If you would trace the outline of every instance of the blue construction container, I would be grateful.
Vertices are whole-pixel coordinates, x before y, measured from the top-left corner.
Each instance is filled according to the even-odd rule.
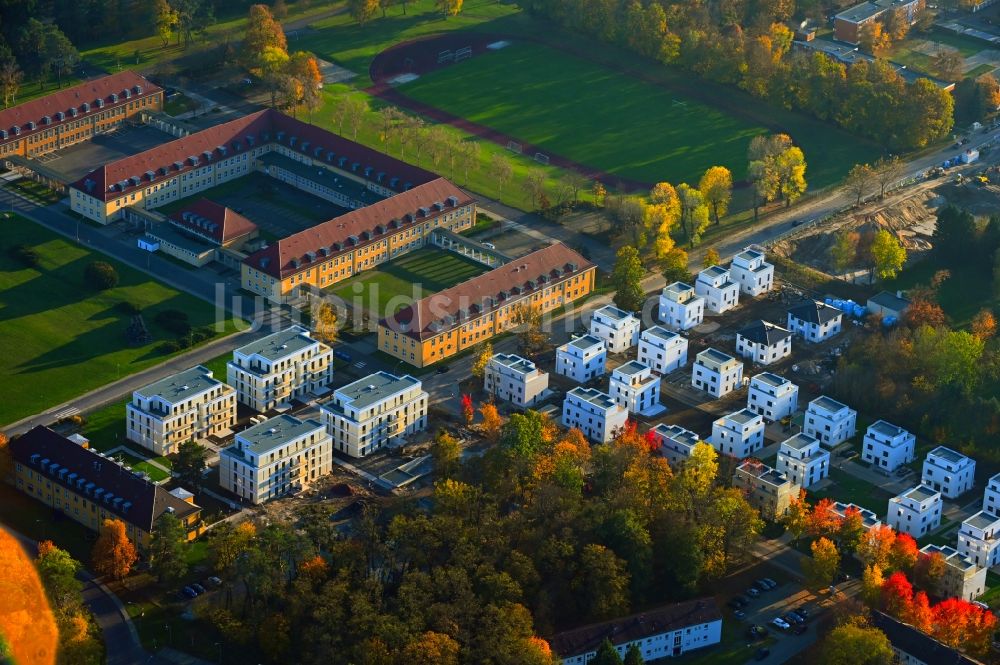
[[[882,325],[887,328],[892,327],[897,323],[897,317],[893,316],[887,316],[882,319]]]
[[[866,315],[867,309],[863,306],[856,304],[853,309],[853,316],[857,318],[862,318]]]

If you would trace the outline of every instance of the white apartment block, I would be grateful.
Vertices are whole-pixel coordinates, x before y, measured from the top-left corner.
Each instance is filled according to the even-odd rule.
[[[320,410],[334,449],[356,458],[362,457],[425,429],[427,422],[428,394],[423,390],[421,382],[409,375],[397,376],[381,370],[336,390],[331,398],[320,406]]]
[[[642,332],[640,336],[638,351],[638,360],[652,368],[654,372],[664,375],[674,371],[687,364],[688,341],[685,337],[662,326],[654,326]]]
[[[321,394],[326,391],[333,374],[333,352],[329,346],[311,338],[308,330],[300,326],[293,326],[265,337],[233,351],[233,360],[227,364],[227,382],[237,390],[238,401],[261,413],[288,404],[290,400],[307,398],[312,394]]]
[[[945,498],[953,499],[972,489],[976,464],[974,460],[944,446],[938,446],[927,454],[922,469],[921,482],[941,492]]]
[[[738,304],[740,288],[738,284],[731,281],[729,271],[716,264],[703,270],[698,274],[695,284],[695,293],[704,298],[706,307],[711,313],[720,314],[735,308]]]
[[[738,284],[741,292],[754,298],[773,289],[774,278],[774,266],[766,261],[764,253],[757,250],[748,248],[734,257],[729,269],[731,279]]]
[[[640,320],[631,313],[626,312],[611,305],[607,305],[593,312],[590,324],[590,334],[604,341],[608,351],[612,353],[623,353],[638,343],[641,325]]]
[[[563,405],[562,418],[562,425],[567,428],[578,428],[591,442],[606,443],[612,440],[617,432],[624,428],[628,419],[628,410],[619,405],[614,398],[596,389],[576,387],[567,392]]]
[[[791,355],[791,332],[779,326],[759,319],[738,331],[736,337],[736,351],[738,355],[756,364],[768,365]]]
[[[709,348],[697,354],[692,373],[692,386],[709,393],[718,398],[723,396],[740,387],[742,383],[743,373],[743,364],[735,358],[713,348]]]
[[[678,425],[668,425],[661,423],[652,428],[653,436],[660,446],[660,452],[668,461],[672,467],[676,468],[690,457],[693,447],[703,440],[697,434]]]
[[[795,334],[802,336],[806,341],[817,343],[830,339],[839,333],[842,329],[843,313],[838,309],[819,301],[811,301],[788,310],[788,329]]]
[[[523,408],[533,406],[544,394],[548,388],[549,377],[547,373],[538,369],[532,361],[516,355],[497,353],[489,361],[485,369],[484,380],[484,390],[488,394]]]
[[[777,470],[783,473],[793,482],[804,488],[808,488],[828,476],[830,467],[830,453],[822,449],[819,441],[810,435],[800,432],[782,442],[778,449],[776,466]]]
[[[748,457],[763,447],[765,426],[763,418],[759,415],[747,409],[742,410],[726,415],[714,421],[710,443],[720,454],[724,454],[741,459]]]
[[[1000,565],[1000,521],[1000,517],[981,511],[964,520],[958,532],[957,547],[958,552],[971,560],[978,566],[988,568]]]
[[[203,439],[210,435],[223,436],[229,433],[236,420],[236,392],[232,387],[213,377],[213,372],[202,366],[197,366],[151,384],[133,392],[132,400],[126,407],[126,438],[161,456],[176,453],[180,444],[189,441]]]
[[[1000,474],[997,474],[989,479],[984,495],[982,510],[986,511],[992,514],[1000,516]]]
[[[913,462],[915,453],[915,436],[909,432],[883,420],[879,420],[868,427],[862,443],[862,460],[890,472],[902,465]]]
[[[811,401],[806,409],[802,431],[820,440],[825,447],[832,448],[854,436],[856,429],[856,411],[824,395]]]
[[[698,325],[703,321],[705,305],[705,299],[697,295],[693,287],[683,282],[674,282],[664,288],[659,298],[658,315],[660,321],[670,328],[678,330],[688,330]]]
[[[556,373],[572,379],[580,384],[604,375],[606,371],[607,349],[603,340],[588,334],[576,338],[558,347],[556,351],[556,362],[555,369]]]
[[[322,423],[315,419],[302,420],[283,414],[238,433],[233,444],[220,452],[220,486],[254,505],[271,499],[306,489],[321,477],[330,473],[332,468],[332,453],[331,440]]]
[[[748,394],[747,408],[763,416],[767,421],[774,422],[793,415],[798,409],[798,386],[785,378],[769,372],[764,372],[751,378]]]
[[[887,514],[887,524],[898,532],[904,532],[916,539],[924,536],[940,526],[943,502],[940,492],[923,485],[918,485],[903,492],[889,500]]]
[[[663,409],[660,403],[660,376],[654,375],[650,367],[638,361],[630,361],[613,370],[609,384],[609,393],[617,402],[621,406],[630,412],[646,415]]]
[[[986,590],[986,582],[987,568],[978,566],[972,561],[952,547],[929,544],[920,549],[920,553],[924,555],[940,554],[945,563],[945,572],[936,585],[936,595],[943,598],[956,597],[969,601],[979,598]]]

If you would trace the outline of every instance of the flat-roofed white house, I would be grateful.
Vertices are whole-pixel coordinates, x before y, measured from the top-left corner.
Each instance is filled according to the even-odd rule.
[[[920,549],[920,553],[925,555],[940,554],[945,563],[944,573],[935,586],[936,595],[944,598],[957,597],[970,602],[982,596],[986,589],[987,568],[976,565],[973,561],[950,546],[928,544]]]
[[[736,255],[729,268],[731,279],[738,284],[741,292],[752,297],[758,296],[769,291],[773,288],[774,274],[774,266],[766,261],[764,253],[752,248],[748,248]]]
[[[748,457],[763,447],[765,426],[763,417],[747,409],[742,410],[726,415],[714,421],[710,443],[720,453],[735,457],[740,459]]]
[[[694,446],[703,440],[697,434],[678,425],[669,425],[661,423],[652,428],[653,436],[660,446],[660,452],[667,460],[674,469],[688,459]]]
[[[856,429],[856,411],[829,397],[824,395],[811,401],[808,406],[805,413],[802,431],[820,440],[825,447],[832,448],[854,436]]]
[[[816,343],[828,340],[837,335],[842,329],[843,311],[819,301],[811,301],[791,308],[787,311],[788,321],[787,328],[792,332],[803,337],[806,341]]]
[[[709,348],[697,354],[692,371],[692,386],[709,393],[718,398],[725,395],[741,386],[743,375],[743,364],[735,358],[713,348]]]
[[[641,332],[638,350],[638,360],[652,368],[654,372],[664,375],[674,371],[687,364],[688,340],[681,335],[662,326],[654,326]]]
[[[623,353],[638,343],[641,324],[640,320],[631,313],[622,310],[612,305],[608,305],[593,312],[590,323],[590,334],[604,341],[608,351],[612,353]]]
[[[974,482],[975,460],[944,446],[938,446],[928,453],[922,468],[921,482],[940,491],[945,498],[955,498],[972,489]]]
[[[428,393],[423,389],[420,381],[409,375],[397,376],[385,371],[380,371],[351,383],[336,390],[331,398],[319,407],[328,432],[332,438],[333,448],[352,457],[363,457],[425,429],[427,424]]]
[[[832,513],[842,519],[850,512],[857,511],[861,517],[863,526],[866,531],[882,524],[881,520],[877,516],[874,512],[853,503],[845,503],[837,501],[830,508]]]
[[[793,500],[797,499],[800,493],[800,486],[793,482],[783,473],[757,460],[749,459],[742,462],[737,468],[733,477],[733,487],[742,491],[750,504],[759,510],[762,518],[771,521],[777,521],[786,513]]]
[[[940,526],[943,503],[941,493],[924,485],[918,485],[903,492],[889,500],[887,514],[887,524],[898,532],[904,532],[915,538],[921,538]]]
[[[887,471],[895,471],[899,466],[913,462],[915,453],[915,436],[906,430],[883,420],[879,420],[868,427],[862,443],[862,460]]]
[[[630,412],[645,415],[654,415],[664,409],[660,402],[660,377],[654,374],[651,368],[643,363],[633,360],[613,369],[609,384],[609,393],[619,404]]]
[[[219,472],[220,486],[255,505],[271,499],[306,489],[322,477],[330,473],[332,468],[332,447],[329,435],[321,422],[313,419],[303,420],[283,414],[237,433],[233,444],[221,451]]]
[[[199,365],[153,383],[133,392],[132,399],[126,406],[126,438],[160,455],[168,455],[176,453],[180,444],[188,441],[203,439],[211,435],[222,436],[228,433],[236,422],[236,390],[214,377],[212,371]]]
[[[757,364],[768,365],[791,355],[791,332],[777,325],[761,320],[757,320],[739,330],[736,336],[736,351],[738,355]]]
[[[1000,565],[1000,522],[1000,518],[984,511],[980,511],[964,520],[959,529],[956,549],[978,566],[989,568]]]
[[[484,375],[484,391],[488,394],[523,408],[533,406],[544,394],[548,388],[549,378],[548,373],[539,370],[534,362],[514,354],[497,353],[488,361]]]
[[[768,421],[774,422],[793,415],[797,411],[799,387],[785,378],[769,372],[763,372],[752,377],[749,386],[747,408],[761,415]]]
[[[568,630],[552,636],[550,643],[551,649],[563,665],[584,665],[592,661],[604,640],[608,638],[616,651],[622,659],[631,646],[637,647],[646,663],[680,655],[719,643],[721,639],[722,617],[714,598],[708,597],[647,610],[642,613]]]
[[[704,298],[706,308],[712,313],[721,314],[738,306],[740,289],[739,285],[732,281],[728,270],[718,265],[714,265],[704,269],[699,273],[695,282],[695,293]]]
[[[698,325],[703,321],[705,305],[705,299],[699,296],[691,285],[679,281],[668,285],[663,290],[659,298],[658,313],[659,320],[670,328],[678,330],[687,330]]]
[[[629,412],[608,394],[592,388],[576,387],[566,393],[562,413],[562,423],[565,428],[578,428],[586,438],[594,442],[606,443],[612,440],[616,434],[624,428],[627,422]]]
[[[575,338],[557,348],[555,369],[556,373],[582,383],[604,375],[606,371],[607,349],[604,341],[592,335],[586,334]]]
[[[238,401],[259,412],[263,412],[289,404],[291,400],[307,398],[310,394],[325,394],[333,376],[333,352],[329,346],[312,338],[309,331],[301,326],[293,326],[267,336],[234,350],[232,359],[227,365],[227,383],[236,389]]]
[[[822,449],[819,441],[810,435],[800,432],[787,439],[780,444],[777,456],[776,468],[802,487],[807,488],[827,477],[830,469],[830,453]]]
[[[989,512],[992,514],[1000,516],[1000,472],[989,479],[984,495],[982,510]]]

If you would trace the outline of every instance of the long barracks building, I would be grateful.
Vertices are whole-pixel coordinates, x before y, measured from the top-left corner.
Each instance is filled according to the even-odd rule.
[[[161,111],[163,106],[163,90],[132,71],[123,72],[88,81],[0,111],[0,158],[8,158],[15,155],[32,158],[88,140],[99,134],[112,130],[143,111]]]
[[[282,239],[248,257],[242,268],[242,287],[277,301],[304,284],[322,288],[423,245],[433,229],[463,230],[475,223],[474,199],[444,178],[273,110],[264,110],[175,140],[95,169],[71,186],[71,209],[104,225],[120,218],[130,206],[152,209],[258,171],[341,206],[351,211]]]
[[[393,316],[380,320],[378,330],[378,349],[418,367],[432,364],[488,339],[515,325],[514,311],[521,305],[530,306],[542,313],[549,312],[590,293],[595,287],[596,266],[559,242],[511,261],[500,267],[430,296],[402,309]]]

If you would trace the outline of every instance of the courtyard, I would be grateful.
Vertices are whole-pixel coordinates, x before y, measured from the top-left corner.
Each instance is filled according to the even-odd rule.
[[[125,126],[112,132],[96,136],[92,139],[43,156],[38,159],[48,167],[64,175],[67,182],[75,182],[98,166],[145,151],[175,139],[176,138],[149,125],[141,125],[136,127]]]

